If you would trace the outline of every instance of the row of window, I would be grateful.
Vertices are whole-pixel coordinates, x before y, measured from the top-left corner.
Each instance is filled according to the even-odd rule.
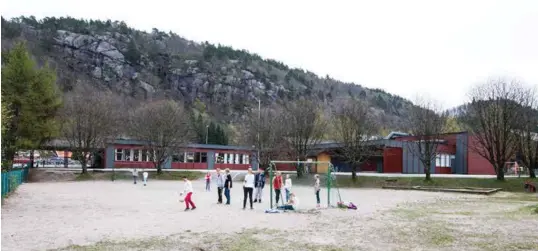
[[[455,155],[443,154],[437,154],[436,159],[436,167],[451,167],[451,160],[455,159]]]
[[[152,161],[154,155],[152,155],[150,150],[140,149],[129,149],[115,148],[115,161],[145,161],[147,162]],[[179,152],[172,156],[172,162],[189,163],[207,163],[208,157],[208,152]],[[250,156],[247,154],[241,154],[215,153],[215,163],[226,164],[250,164]]]

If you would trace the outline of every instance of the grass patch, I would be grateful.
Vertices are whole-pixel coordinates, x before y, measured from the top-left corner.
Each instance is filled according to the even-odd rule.
[[[108,172],[99,171],[89,172],[85,174],[80,174],[76,176],[75,181],[101,180],[112,180],[114,177],[114,180],[132,180],[133,178],[131,172],[123,170],[123,171]],[[191,180],[196,180],[202,178],[205,174],[201,172],[189,171],[182,171],[164,172],[160,174],[153,172],[148,172],[149,177],[147,178],[150,180],[182,180],[183,177],[186,177]],[[142,180],[142,172],[139,172],[139,179]]]
[[[84,181],[93,180],[96,178],[93,175],[88,172],[86,173],[82,173],[76,176],[75,179],[77,181]]]
[[[392,178],[386,177],[358,177],[356,181],[353,181],[349,176],[337,176],[337,185],[340,187],[349,187],[380,188],[386,185],[403,186],[427,186],[449,188],[463,188],[467,187],[484,188],[500,188],[504,191],[513,192],[524,192],[524,182],[529,178],[508,178],[503,181],[499,181],[494,178],[489,179],[473,178],[434,178],[430,181],[425,181],[423,177],[396,177]],[[391,180],[391,182],[387,182],[387,180]]]
[[[212,250],[235,251],[252,251],[263,250],[270,251],[293,250],[313,250],[334,251],[355,250],[325,245],[315,245],[286,239],[280,237],[281,232],[276,230],[267,231],[256,229],[249,229],[238,233],[228,234],[190,233],[165,237],[157,237],[124,241],[103,241],[88,245],[71,245],[63,248],[50,250],[48,251],[94,251],[117,250]],[[261,235],[268,238],[262,238]],[[205,236],[201,239],[199,236]]]

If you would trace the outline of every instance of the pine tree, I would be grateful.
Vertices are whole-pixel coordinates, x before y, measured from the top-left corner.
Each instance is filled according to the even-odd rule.
[[[7,161],[12,162],[16,151],[20,149],[33,149],[37,147],[45,141],[57,135],[58,129],[55,119],[56,114],[61,105],[60,93],[56,84],[56,77],[54,72],[46,66],[39,69],[31,58],[23,43],[18,43],[14,48],[3,54],[2,71],[2,103],[6,102],[7,108],[11,113],[12,118],[6,127],[5,132],[2,136],[4,154]]]

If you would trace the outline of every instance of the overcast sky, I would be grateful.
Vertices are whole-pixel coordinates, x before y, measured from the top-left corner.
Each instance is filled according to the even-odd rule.
[[[538,0],[453,0],[449,1],[421,0],[320,1],[276,0],[255,1],[251,0],[172,0],[133,1],[121,0],[95,0],[82,2],[70,0],[3,0],[2,15],[6,18],[23,15],[33,15],[39,18],[50,16],[70,16],[80,18],[123,20],[131,27],[148,31],[155,27],[162,31],[170,30],[188,39],[224,44],[257,53],[263,57],[276,59],[292,66],[310,70],[322,76],[327,74],[336,79],[381,89],[412,99],[418,92],[437,99],[448,107],[460,104],[466,100],[466,93],[471,85],[485,80],[489,77],[507,76],[517,78],[529,85],[538,86]]]

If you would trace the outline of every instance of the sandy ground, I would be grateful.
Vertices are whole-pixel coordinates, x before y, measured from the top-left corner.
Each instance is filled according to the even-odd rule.
[[[342,198],[358,205],[359,211],[336,209],[316,210],[300,213],[265,214],[264,210],[269,208],[268,189],[264,190],[264,200],[262,204],[257,203],[254,210],[242,210],[242,188],[237,184],[232,190],[232,206],[216,205],[216,191],[205,192],[203,181],[194,181],[195,192],[193,198],[198,207],[195,211],[183,212],[184,204],[178,202],[178,193],[183,187],[182,181],[151,181],[146,187],[125,181],[89,181],[87,182],[29,183],[21,185],[15,193],[5,200],[2,209],[2,250],[46,250],[50,249],[73,250],[281,250],[390,250],[538,250],[538,216],[526,211],[526,206],[538,204],[535,197],[519,197],[508,194],[500,194],[493,197],[428,192],[369,189],[341,189]],[[316,201],[311,187],[295,187],[294,191],[300,199],[302,209],[313,209]],[[326,193],[322,193],[322,202],[326,202]]]

